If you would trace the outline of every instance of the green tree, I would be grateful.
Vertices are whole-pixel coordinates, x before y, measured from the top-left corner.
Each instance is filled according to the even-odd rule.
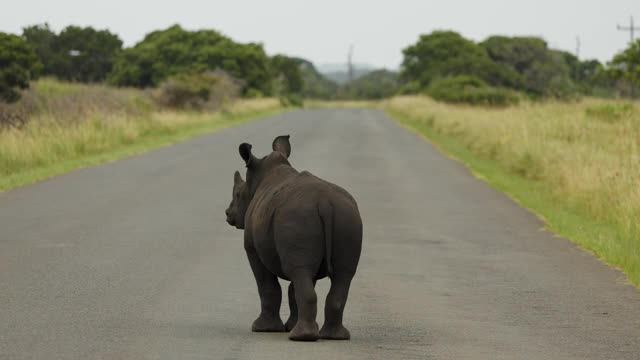
[[[61,61],[59,52],[56,49],[57,34],[51,30],[51,29],[47,23],[30,26],[23,28],[22,36],[24,40],[32,46],[41,62],[42,66],[41,75],[48,76],[52,76],[56,74],[57,64]]]
[[[599,79],[602,79],[601,75],[605,73],[605,68],[603,64],[599,61],[595,59],[588,59],[590,60],[581,61],[577,64],[577,68],[572,73],[576,81],[582,82],[586,82],[592,84],[598,83]]]
[[[571,81],[570,66],[566,61],[575,61],[579,63],[578,59],[570,59],[566,57],[566,53],[549,49],[546,42],[542,39],[534,37],[515,37],[493,36],[479,44],[486,50],[490,58],[504,68],[514,69],[523,80],[518,86],[510,86],[519,90],[523,90],[533,95],[540,96],[557,96],[564,97],[575,90]]]
[[[626,50],[616,55],[610,63],[609,66],[611,74],[614,78],[628,81],[631,87],[631,96],[635,97],[637,88],[640,87],[640,40],[637,40],[629,46]]]
[[[421,35],[417,43],[408,47],[403,50],[404,59],[402,65],[402,79],[407,82],[412,81],[418,82],[421,88],[426,88],[434,80],[440,78],[466,74],[475,76],[492,85],[515,87],[521,83],[521,78],[513,69],[501,67],[490,58],[484,48],[452,31],[436,31],[427,35]]]
[[[595,59],[581,60],[573,54],[565,51],[555,51],[563,57],[565,62],[569,68],[569,72],[571,79],[575,84],[581,94],[592,95],[611,96],[613,93],[614,82],[607,72],[603,64]]]
[[[109,77],[111,83],[121,86],[149,87],[154,86],[171,76],[183,73],[199,73],[208,70],[221,69],[246,83],[245,93],[260,93],[268,95],[272,92],[272,76],[269,59],[260,43],[240,44],[214,30],[186,31],[177,24],[164,30],[155,31],[149,34],[140,42],[133,47],[124,50],[117,60]]]
[[[305,98],[322,99],[335,99],[337,95],[338,85],[318,72],[314,65],[310,62],[304,59],[298,59],[303,81],[303,88],[302,93]]]
[[[47,24],[27,27],[23,29],[23,38],[32,45],[44,66],[43,75],[52,75],[64,80],[86,82],[98,82],[104,80],[112,68],[115,59],[122,47],[122,41],[115,35],[106,30],[97,30],[91,27],[68,26],[58,34],[54,33]]]
[[[493,36],[480,43],[480,44],[487,52],[490,57],[495,61],[500,63],[509,65],[521,74],[529,69],[537,62],[545,62],[548,57],[548,51],[546,42],[540,38],[530,37],[515,37]]]
[[[56,49],[61,60],[57,67],[55,75],[62,79],[73,81],[88,82],[98,82],[104,80],[112,68],[115,60],[122,48],[122,42],[117,35],[113,34],[106,30],[99,30],[89,27],[68,26],[60,32],[56,39]]]
[[[272,66],[275,77],[277,87],[280,94],[301,94],[303,90],[304,84],[299,60],[282,55],[275,55],[272,59]]]
[[[4,33],[0,33],[0,101],[9,102],[17,101],[20,97],[19,90],[28,88],[30,81],[36,78],[41,65],[35,52],[25,41],[18,36]]]
[[[569,98],[577,92],[571,79],[568,66],[560,53],[551,51],[545,61],[534,62],[524,73],[526,84],[526,90],[533,95],[560,98]]]

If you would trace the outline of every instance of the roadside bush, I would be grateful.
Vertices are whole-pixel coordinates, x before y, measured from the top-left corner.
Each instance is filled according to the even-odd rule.
[[[194,74],[182,74],[171,77],[162,83],[153,93],[153,97],[160,106],[177,109],[200,110],[216,110],[222,107],[226,103],[240,95],[242,88],[242,83],[221,70],[217,70]]]
[[[246,93],[246,97],[249,98],[255,99],[264,97],[264,95],[261,91],[254,88],[250,88]]]
[[[428,95],[436,100],[451,103],[465,103],[473,105],[506,106],[519,103],[519,99],[518,95],[512,91],[505,89],[492,87],[488,85],[483,81],[475,77],[464,75],[451,77],[435,80],[427,90]]]
[[[304,101],[303,97],[299,94],[287,94],[287,95],[280,98],[280,102],[282,106],[287,107],[303,107],[304,105]]]
[[[409,95],[416,94],[420,93],[422,89],[420,83],[417,81],[409,81],[399,87],[398,92],[399,95]]]

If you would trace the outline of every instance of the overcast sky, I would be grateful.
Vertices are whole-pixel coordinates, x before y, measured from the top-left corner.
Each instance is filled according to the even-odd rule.
[[[629,39],[629,33],[616,30],[616,23],[628,25],[630,15],[635,15],[640,27],[640,0],[452,0],[440,1],[418,0],[341,0],[306,1],[300,0],[237,0],[233,1],[193,0],[166,1],[116,0],[91,1],[87,0],[0,0],[0,31],[18,33],[27,25],[47,22],[57,31],[69,24],[107,28],[121,37],[127,45],[133,45],[148,32],[178,23],[187,29],[214,28],[240,42],[262,42],[269,54],[281,53],[303,57],[317,63],[344,63],[350,43],[355,45],[354,62],[394,68],[402,61],[401,49],[416,41],[420,33],[428,33],[436,29],[449,29],[457,31],[474,40],[481,40],[492,34],[542,36],[553,47],[575,52],[577,35],[581,40],[580,58],[596,58],[605,61],[625,47]]]

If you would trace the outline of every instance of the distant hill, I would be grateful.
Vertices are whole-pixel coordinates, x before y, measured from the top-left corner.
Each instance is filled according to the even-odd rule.
[[[335,99],[336,97],[339,85],[326,77],[317,70],[313,63],[307,60],[300,58],[295,58],[300,64],[304,84],[303,91],[303,96],[307,98],[324,99]]]
[[[321,64],[316,66],[317,70],[326,77],[331,80],[338,84],[345,84],[349,82],[348,67],[347,63],[333,63],[331,64]],[[354,80],[374,70],[376,68],[368,64],[364,64],[356,63],[354,66]]]
[[[321,73],[346,72],[347,68],[347,63],[322,63],[320,64],[316,64],[316,69]],[[368,70],[372,70],[376,68],[376,67],[369,64],[363,63],[353,63],[354,67],[359,69]]]
[[[367,65],[356,67],[354,72],[355,76],[354,82],[348,83],[348,75],[346,71],[337,71],[326,73],[321,72],[319,68],[328,69],[336,69],[338,65],[325,65],[316,66],[311,62],[302,58],[292,58],[299,63],[304,83],[302,95],[306,98],[334,100],[335,99],[379,99],[394,95],[397,91],[399,84],[399,80],[398,73],[384,69],[375,69]]]
[[[371,71],[366,74],[359,77],[352,82],[342,85],[339,91],[339,97],[346,99],[380,99],[392,96],[397,93],[399,86],[399,74],[396,72],[383,69]]]

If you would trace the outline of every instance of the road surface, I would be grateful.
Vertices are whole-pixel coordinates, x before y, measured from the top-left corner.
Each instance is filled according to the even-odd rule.
[[[626,282],[622,273],[608,267],[574,245],[547,232],[538,218],[472,176],[463,166],[442,155],[434,147],[376,110],[347,109],[339,110],[307,110],[286,113],[109,164],[80,170],[0,195],[0,359],[177,359],[616,359],[640,359],[640,293]],[[364,224],[364,244],[361,265],[353,283],[344,320],[353,335],[350,342],[293,343],[285,334],[252,334],[249,327],[259,311],[257,289],[242,247],[242,233],[226,225],[224,211],[231,197],[233,171],[244,169],[236,148],[243,141],[253,142],[255,154],[266,154],[275,135],[291,134],[293,165],[347,188],[359,202]],[[328,289],[328,280],[318,282],[318,295],[323,302]],[[288,310],[285,298],[281,311],[285,320]]]

